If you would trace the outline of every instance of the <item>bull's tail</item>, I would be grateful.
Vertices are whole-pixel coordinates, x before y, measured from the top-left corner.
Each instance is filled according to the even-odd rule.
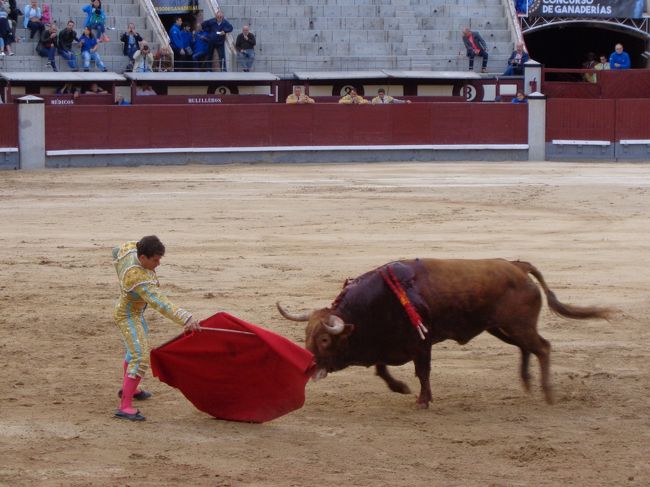
[[[609,308],[593,307],[582,307],[565,304],[559,301],[554,292],[550,290],[545,281],[543,276],[540,271],[528,262],[516,261],[511,262],[525,272],[534,276],[544,291],[547,299],[548,304],[551,310],[558,315],[568,318],[575,319],[599,318],[609,320],[614,312],[614,310]]]

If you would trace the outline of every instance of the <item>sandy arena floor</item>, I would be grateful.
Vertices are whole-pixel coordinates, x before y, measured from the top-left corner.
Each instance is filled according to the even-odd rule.
[[[12,486],[359,486],[650,486],[650,378],[649,220],[650,166],[641,164],[457,164],[394,164],[121,168],[0,173],[0,368],[0,485]],[[303,409],[264,425],[220,422],[194,409],[179,392],[148,376],[144,384],[156,397],[140,405],[148,421],[139,425],[113,418],[121,372],[122,346],[111,312],[118,289],[109,251],[115,243],[156,232],[169,249],[158,274],[164,290],[177,302],[204,318],[222,309],[303,343],[303,326],[283,320],[273,306],[279,299],[294,311],[329,305],[345,280],[393,259],[413,257],[464,258],[498,257],[527,260],[537,266],[562,301],[578,305],[602,304],[623,310],[615,321],[567,321],[542,311],[539,332],[553,344],[552,373],[557,405],[546,406],[538,386],[537,360],[531,361],[535,387],[527,396],[518,381],[519,351],[486,334],[463,346],[448,341],[434,346],[432,380],[434,399],[430,410],[416,410],[415,397],[391,393],[371,369],[350,368],[307,385],[307,401]],[[149,312],[154,346],[179,333],[178,327]],[[391,370],[418,391],[412,364]]]

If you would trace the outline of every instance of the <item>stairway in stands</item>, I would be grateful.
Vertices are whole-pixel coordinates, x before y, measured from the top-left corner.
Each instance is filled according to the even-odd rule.
[[[125,31],[129,22],[135,23],[137,31],[149,42],[153,49],[157,49],[157,44],[153,41],[154,37],[153,30],[147,28],[145,12],[141,12],[138,0],[104,0],[103,5],[107,15],[106,25],[116,30],[107,30],[107,34],[110,38],[110,42],[101,44],[98,52],[108,70],[120,73],[124,71],[129,60],[122,54],[122,43],[118,41],[121,33]],[[37,71],[52,72],[51,68],[46,66],[47,59],[39,56],[35,53],[37,39],[29,40],[29,30],[22,28],[22,17],[20,17],[17,31],[17,35],[21,40],[12,46],[16,56],[5,56],[0,63],[0,71]],[[88,0],[50,0],[52,19],[57,21],[59,31],[65,27],[69,19],[74,20],[76,24],[75,29],[80,37],[87,14],[80,9],[88,4]],[[69,71],[68,63],[57,56],[57,66],[60,71]],[[29,2],[18,0],[19,8],[23,9],[24,4]],[[91,72],[97,70],[91,62]],[[78,54],[79,48],[74,46],[73,50]],[[81,66],[80,55],[77,62]]]
[[[297,71],[392,69],[409,70],[466,71],[468,64],[461,38],[461,30],[466,26],[479,31],[488,44],[490,57],[488,72],[500,73],[504,71],[507,58],[513,48],[513,37],[508,22],[504,0],[219,0],[220,7],[234,27],[233,35],[240,31],[242,25],[249,24],[257,39],[255,70],[286,74]],[[479,59],[475,70],[481,67]]]

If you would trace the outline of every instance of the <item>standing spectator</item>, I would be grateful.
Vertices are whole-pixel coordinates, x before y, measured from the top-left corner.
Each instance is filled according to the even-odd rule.
[[[5,56],[5,49],[8,56],[13,56],[14,54],[10,47],[14,40],[13,34],[10,22],[8,18],[8,14],[5,10],[0,10],[0,57]]]
[[[302,94],[302,88],[299,86],[294,86],[293,93],[288,96],[286,100],[286,104],[314,104],[316,101],[305,94]]]
[[[60,31],[58,38],[58,54],[67,61],[70,68],[74,71],[78,71],[76,56],[72,49],[73,42],[79,42],[79,39],[75,30],[74,29],[75,24],[73,20],[69,20],[67,23],[66,28]]]
[[[135,52],[139,50],[140,43],[144,40],[139,33],[135,29],[135,23],[129,23],[126,31],[121,35],[120,40],[123,44],[123,51],[124,55],[128,57],[129,61],[127,66],[126,71],[130,71],[133,69],[134,61],[134,56]]]
[[[515,46],[515,50],[511,54],[508,60],[507,64],[508,64],[507,68],[503,74],[505,76],[514,76],[512,75],[520,76],[524,74],[524,63],[528,61],[529,57],[528,53],[524,49],[524,44],[521,42],[517,42]]]
[[[195,29],[193,40],[193,49],[192,60],[194,63],[194,68],[198,71],[203,70],[203,64],[208,52],[209,43],[207,34],[203,31],[200,23],[197,23]]]
[[[615,47],[615,51],[611,54],[609,60],[610,68],[613,70],[623,70],[631,68],[631,62],[629,56],[623,49],[623,45],[619,43]]]
[[[172,54],[171,48],[164,46],[159,48],[156,52],[153,57],[154,61],[155,71],[160,72],[169,72],[173,71]]]
[[[364,98],[357,93],[356,88],[352,87],[350,90],[350,92],[341,98],[338,103],[341,104],[366,104],[370,103]]]
[[[407,104],[412,102],[409,100],[400,100],[391,96],[386,96],[385,89],[381,88],[378,91],[378,96],[372,99],[371,104]]]
[[[94,60],[96,67],[105,73],[107,70],[100,57],[97,51],[99,47],[97,39],[93,34],[90,27],[85,27],[79,42],[81,46],[81,56],[83,63],[83,70],[87,73],[90,69],[90,63],[91,59]]]
[[[226,71],[225,46],[224,46],[226,34],[232,32],[233,28],[231,24],[225,19],[222,12],[218,10],[215,15],[215,18],[202,22],[202,29],[208,33],[208,37],[210,44],[208,48],[208,54],[207,59],[212,60],[216,48],[219,60],[220,71]]]
[[[98,42],[107,42],[108,40],[105,34],[105,27],[106,15],[102,8],[101,0],[92,0],[92,3],[83,7],[82,11],[86,13],[87,17],[83,27],[88,27],[92,30],[97,31],[95,36]]]
[[[469,57],[469,70],[473,72],[474,66],[474,59],[476,55],[482,57],[482,65],[481,72],[483,73],[487,72],[488,55],[487,50],[487,45],[486,43],[478,31],[471,31],[467,26],[463,31],[463,37],[462,37],[464,45],[467,51],[467,57]]]
[[[255,36],[249,32],[249,25],[244,25],[241,33],[237,36],[236,43],[237,55],[238,61],[243,71],[246,72],[250,71],[253,65],[255,56],[254,49],[256,42]]]
[[[52,67],[53,71],[58,71],[55,60],[55,56],[58,45],[58,35],[56,25],[46,25],[40,35],[40,38],[36,48],[37,53],[42,57],[47,57],[48,60],[47,65]]]
[[[30,30],[30,39],[33,39],[37,33],[42,33],[45,27],[42,21],[42,11],[38,4],[37,0],[31,0],[31,3],[25,6],[24,11],[24,16],[23,27]]]
[[[170,46],[174,54],[174,67],[177,72],[186,60],[186,54],[183,48],[182,27],[183,22],[181,17],[176,17],[175,22],[169,30]]]
[[[611,68],[610,64],[606,55],[602,53],[599,57],[599,63],[597,63],[594,67],[595,70],[610,70]]]
[[[141,73],[148,72],[153,72],[153,67],[154,57],[150,50],[148,45],[146,41],[142,41],[140,49],[134,53],[134,58],[133,71]]]
[[[185,53],[185,55],[182,66],[184,71],[190,71],[193,66],[192,58],[193,52],[192,46],[193,42],[193,35],[190,23],[184,23],[181,32],[182,48]]]

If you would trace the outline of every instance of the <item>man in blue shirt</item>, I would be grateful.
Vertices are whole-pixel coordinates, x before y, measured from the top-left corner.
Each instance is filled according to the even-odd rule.
[[[169,31],[170,45],[174,54],[174,60],[175,70],[178,72],[183,65],[186,59],[186,54],[183,48],[183,40],[182,27],[183,21],[181,17],[176,17],[174,25],[173,24]]]
[[[207,59],[211,61],[214,49],[217,49],[221,71],[226,71],[225,52],[225,47],[224,45],[226,34],[233,31],[233,27],[224,17],[222,11],[216,11],[215,18],[202,22],[202,30],[208,34],[209,46]]]
[[[619,43],[615,45],[615,50],[610,56],[609,61],[611,70],[619,70],[630,69],[631,63],[629,56],[623,49],[623,45]]]

